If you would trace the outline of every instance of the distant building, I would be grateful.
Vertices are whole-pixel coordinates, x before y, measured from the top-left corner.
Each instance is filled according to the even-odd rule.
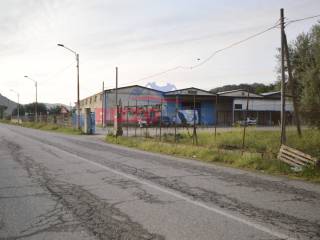
[[[120,107],[122,121],[136,124],[139,118],[144,118],[150,123],[156,123],[161,114],[170,118],[174,121],[177,114],[177,110],[192,110],[195,103],[195,108],[199,117],[199,124],[205,126],[216,125],[230,126],[239,121],[244,120],[246,115],[257,120],[257,124],[269,126],[279,124],[280,118],[280,110],[281,104],[279,92],[256,94],[248,92],[242,89],[215,93],[193,87],[166,92],[161,91],[137,85],[118,88],[118,104]],[[95,94],[80,101],[80,108],[91,108],[91,111],[95,112],[96,118],[96,123],[102,124],[102,115],[106,124],[112,124],[116,111],[116,89],[108,89],[101,93]],[[291,101],[286,102],[287,119],[289,123],[293,121],[292,112],[293,110]],[[245,109],[248,101],[248,111]]]

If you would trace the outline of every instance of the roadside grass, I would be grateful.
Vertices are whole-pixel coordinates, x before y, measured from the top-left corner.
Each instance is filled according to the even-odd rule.
[[[63,127],[56,124],[39,123],[29,122],[24,122],[20,124],[19,123],[19,126],[36,129],[48,131],[57,132],[67,134],[76,135],[80,135],[83,133],[77,129],[67,127]],[[0,122],[8,124],[17,125],[16,123],[12,123],[9,121],[5,120],[1,120]]]
[[[178,142],[174,143],[174,134],[167,134],[163,135],[161,143],[158,139],[150,137],[146,138],[140,137],[118,137],[117,139],[111,135],[106,136],[107,142],[148,151],[193,159],[230,166],[238,168],[263,172],[270,174],[284,175],[296,178],[320,182],[320,169],[312,167],[306,167],[300,172],[294,172],[288,165],[277,160],[277,155],[280,146],[279,141],[280,135],[278,131],[262,131],[248,128],[245,141],[245,149],[242,151],[242,129],[235,129],[231,131],[217,133],[216,140],[213,133],[204,132],[198,133],[198,146],[192,145],[192,139],[188,132],[180,132],[178,135]],[[320,159],[320,131],[312,129],[304,129],[302,138],[299,138],[294,130],[287,130],[287,144],[292,147],[296,148],[317,158]]]

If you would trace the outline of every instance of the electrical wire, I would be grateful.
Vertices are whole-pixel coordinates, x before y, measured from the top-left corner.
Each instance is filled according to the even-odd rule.
[[[209,61],[216,55],[221,52],[241,44],[252,39],[261,35],[269,31],[280,27],[280,19],[278,19],[274,25],[262,31],[258,32],[243,39],[239,41],[233,43],[223,48],[219,49],[215,51],[202,61],[200,63],[189,66],[181,66],[181,65],[171,68],[165,70],[133,81],[127,83],[125,84],[129,84],[139,82],[148,79],[160,76],[170,72],[175,71],[179,69],[190,70],[197,68],[203,65]],[[291,20],[289,20],[285,22],[285,26],[287,26],[290,24],[315,18],[320,17],[320,14],[316,15],[315,15],[303,18]]]
[[[224,51],[228,49],[241,44],[249,40],[259,36],[273,29],[274,29],[280,25],[279,23],[262,31],[252,35],[246,38],[239,41],[233,43],[212,53],[212,54],[200,63],[186,68],[192,69],[196,68],[202,65],[211,60],[214,56],[220,52]]]
[[[275,25],[272,26],[264,30],[251,35],[239,41],[233,43],[223,48],[219,49],[215,51],[202,61],[200,63],[188,66],[183,66],[181,65],[171,68],[165,70],[148,76],[135,80],[136,81],[127,82],[126,85],[142,81],[148,79],[163,75],[169,72],[175,71],[179,69],[190,70],[192,70],[199,67],[203,65],[209,61],[216,55],[219,53],[248,41],[265,33],[271,30],[276,28],[280,25],[279,20],[278,20]]]
[[[297,19],[291,20],[286,22],[286,26],[292,23],[303,21],[316,18],[320,17],[320,14],[312,16],[299,19]]]

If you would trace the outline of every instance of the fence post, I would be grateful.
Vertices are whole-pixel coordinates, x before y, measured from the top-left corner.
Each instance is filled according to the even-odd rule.
[[[129,127],[128,124],[129,124],[128,120],[128,116],[129,104],[129,100],[128,103],[126,110],[126,121],[127,127],[126,125],[127,130],[126,128],[127,132],[127,138],[128,136]]]
[[[162,133],[161,129],[162,131],[162,99],[161,97],[160,111],[160,122],[159,120],[160,124],[160,129],[158,130],[160,130],[159,134],[160,142],[161,142]]]
[[[216,115],[215,113],[216,120],[215,123],[215,127],[214,131],[215,141],[216,141],[217,130],[218,116],[217,106],[218,104],[218,95],[216,92],[216,98],[215,111]]]
[[[178,95],[176,95],[176,99],[175,104],[176,105],[175,110],[175,116],[174,131],[174,140],[176,144],[177,141],[177,135],[176,137],[177,131],[177,125],[178,109]]]
[[[136,111],[135,124],[134,123],[135,126],[135,137],[137,137],[137,131],[138,117],[138,112],[137,99],[136,100],[136,107],[135,111],[136,109],[135,113]]]

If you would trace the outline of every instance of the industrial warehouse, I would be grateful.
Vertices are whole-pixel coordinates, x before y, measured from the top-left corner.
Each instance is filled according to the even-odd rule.
[[[155,125],[159,124],[160,119],[166,119],[167,124],[179,124],[186,122],[195,121],[197,125],[206,126],[231,126],[248,118],[255,120],[255,124],[263,126],[271,126],[278,125],[280,121],[280,117],[281,99],[280,92],[271,92],[260,94],[252,93],[242,89],[215,93],[193,87],[166,92],[161,91],[137,85],[133,85],[114,89],[109,89],[81,100],[80,105],[81,110],[90,108],[90,111],[95,113],[95,118],[96,124],[109,125],[113,125],[116,114],[118,102],[119,116],[121,122],[134,125],[143,120],[146,125]],[[293,107],[291,101],[286,101],[286,119],[289,124],[293,122]]]

